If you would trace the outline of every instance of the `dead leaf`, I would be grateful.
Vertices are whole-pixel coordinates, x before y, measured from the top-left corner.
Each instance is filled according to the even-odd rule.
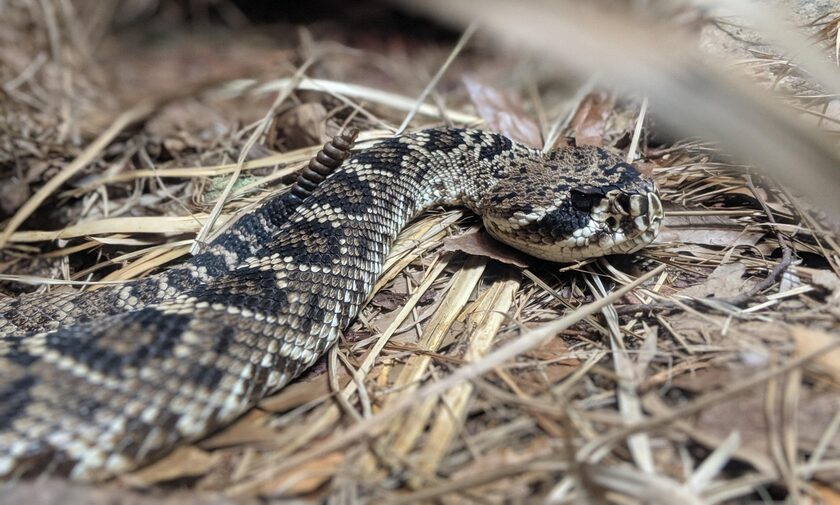
[[[554,338],[547,341],[537,348],[527,353],[526,357],[546,363],[536,363],[534,367],[521,369],[515,373],[516,382],[522,391],[529,395],[538,395],[544,393],[547,387],[559,383],[580,368],[580,360],[573,358],[556,361],[559,357],[566,355],[569,350],[568,345],[560,338]]]
[[[724,247],[747,246],[753,246],[763,237],[765,233],[746,231],[742,229],[707,226],[683,226],[668,224],[674,220],[666,215],[662,228],[653,243],[694,244],[704,246]]]
[[[155,484],[181,478],[199,476],[207,472],[216,464],[218,457],[194,446],[181,446],[162,459],[137,471],[122,476],[120,480],[133,487],[149,487]]]
[[[300,495],[313,492],[326,481],[333,477],[337,467],[344,461],[344,454],[340,452],[334,452],[304,464],[295,470],[265,482],[259,487],[259,495],[266,497],[274,497]]]
[[[386,311],[392,311],[402,307],[408,298],[408,295],[403,293],[396,293],[390,290],[383,290],[376,294],[371,301],[371,304]]]
[[[760,199],[766,203],[768,203],[769,198],[767,192],[764,188],[758,187],[755,188],[755,192],[751,189],[742,185],[741,187],[737,187],[731,188],[725,191],[724,195],[741,195],[746,197],[754,201],[756,200],[756,193]]]
[[[840,493],[830,487],[817,484],[813,485],[815,490],[823,502],[823,505],[840,505]]]
[[[297,380],[283,388],[279,392],[260,401],[257,407],[270,412],[284,412],[332,394],[329,383],[329,375],[325,371],[307,380]],[[351,379],[349,374],[344,367],[338,367],[338,384],[343,388],[349,383]]]
[[[266,413],[259,410],[252,410],[234,423],[221,431],[200,442],[199,445],[202,449],[209,450],[240,445],[244,445],[262,443],[269,443],[278,438],[277,432],[269,427],[265,425]]]
[[[686,391],[696,394],[701,394],[707,391],[720,389],[732,383],[733,377],[733,373],[731,369],[723,366],[716,366],[697,370],[686,370],[670,379],[670,383],[674,386]]]
[[[115,483],[99,483],[95,485],[84,485],[57,478],[39,478],[31,480],[20,480],[4,483],[0,488],[0,503],[7,504],[48,505],[81,504],[94,505],[232,505],[239,502],[235,502],[218,493],[203,492],[194,490],[169,490],[165,493],[149,493],[142,491],[133,491]]]
[[[669,206],[666,210],[662,228],[655,242],[659,243],[694,244],[721,247],[729,247],[745,245],[753,246],[765,235],[763,232],[747,231],[743,224],[729,217],[714,215],[704,215],[676,216],[668,212],[672,210],[677,211],[691,210],[704,211],[704,208],[675,206]]]
[[[464,77],[463,81],[472,102],[475,106],[479,114],[492,129],[512,139],[516,140],[532,147],[542,147],[542,139],[539,126],[524,111],[519,101],[510,93],[505,92],[471,77]]]
[[[840,278],[833,272],[829,270],[819,270],[811,274],[811,282],[815,285],[824,288],[830,292],[835,292],[840,290]]]
[[[561,338],[553,338],[548,340],[533,350],[528,352],[526,355],[534,359],[548,361],[556,359],[569,351],[568,345]],[[575,359],[571,359],[571,361],[579,361]]]
[[[672,228],[664,224],[654,243],[660,243],[693,244],[720,247],[726,247],[754,245],[763,237],[764,233],[751,232],[747,232],[740,230],[731,230],[716,228]]]
[[[749,350],[755,348],[762,348],[765,344],[780,345],[787,345],[790,340],[789,330],[783,325],[774,322],[756,321],[727,321],[727,317],[710,314],[699,315],[685,312],[668,316],[668,322],[670,326],[669,332],[673,331],[690,344],[712,344],[728,346]],[[725,328],[727,333],[722,333]]]
[[[703,283],[686,288],[680,291],[680,294],[700,298],[712,296],[725,298],[735,296],[741,293],[748,291],[752,285],[752,281],[748,281],[743,278],[747,268],[740,262],[719,265],[709,276]]]
[[[530,461],[551,456],[553,448],[536,437],[517,434],[516,438],[511,436],[506,443],[495,444],[488,448],[482,450],[482,458],[471,458],[464,463],[453,468],[453,473],[448,477],[451,482],[467,481],[497,470],[503,466],[510,466],[527,465]],[[533,497],[533,488],[529,487],[528,482],[519,479],[497,478],[469,489],[473,496],[489,497],[513,495],[523,497]],[[440,500],[441,503],[470,503],[466,501],[451,500]],[[484,503],[500,503],[504,500],[488,501]],[[522,502],[528,502],[527,498],[523,498]]]
[[[492,238],[485,231],[475,231],[452,237],[448,237],[443,240],[443,251],[457,251],[476,256],[487,257],[503,263],[523,268],[529,267],[530,262],[529,257]]]
[[[385,331],[395,322],[401,311],[401,308],[396,308],[390,311],[384,311],[376,316],[374,320],[370,322],[372,326],[379,334]]]
[[[614,93],[602,91],[598,91],[589,94],[582,100],[573,117],[571,125],[575,132],[575,137],[577,145],[592,145],[599,146],[603,145],[603,137],[607,128],[607,122],[614,111],[616,98]]]
[[[9,177],[2,180],[0,184],[0,216],[13,214],[21,205],[26,202],[30,195],[29,185],[23,180],[13,177]]]
[[[776,467],[772,459],[763,451],[757,451],[740,445],[731,454],[731,460],[738,460],[753,466],[757,470],[764,473],[769,473],[774,471]],[[674,427],[681,431],[684,431],[697,442],[711,450],[718,448],[724,439],[693,425],[687,420],[676,420]],[[643,405],[650,414],[657,416],[665,416],[673,413],[660,396],[658,392],[651,391],[643,396]],[[715,367],[723,372],[721,375],[732,379],[731,371],[723,367]],[[701,393],[724,386],[707,385],[697,392]]]
[[[266,145],[273,148],[281,147],[277,143],[281,138],[286,149],[293,149],[322,144],[330,139],[326,132],[326,119],[328,115],[326,108],[320,102],[310,102],[296,106],[275,118],[266,140]]]
[[[772,459],[768,441],[768,426],[765,406],[766,396],[764,387],[759,387],[704,409],[700,414],[696,424],[697,428],[710,433],[722,439],[734,431],[738,431],[741,437],[743,448],[760,452]],[[798,447],[805,452],[813,451],[832,418],[840,407],[840,398],[832,391],[817,391],[810,389],[803,389],[798,401],[797,422],[799,436]],[[829,448],[832,452],[840,447],[840,435],[837,435]],[[733,371],[730,384],[737,382],[743,375]],[[776,399],[781,403],[781,397]]]
[[[797,355],[805,355],[826,347],[833,343],[837,343],[840,338],[838,335],[832,335],[819,330],[802,326],[795,326],[790,329],[795,342]],[[819,356],[806,365],[807,369],[820,373],[829,375],[836,383],[840,384],[840,348],[836,344],[833,349]]]
[[[637,170],[641,174],[648,177],[651,177],[654,171],[654,169],[659,168],[659,165],[651,161],[640,160],[634,162],[633,165]]]

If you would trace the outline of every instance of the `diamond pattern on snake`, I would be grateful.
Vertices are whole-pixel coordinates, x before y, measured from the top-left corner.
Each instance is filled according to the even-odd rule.
[[[101,480],[142,466],[235,420],[266,395],[276,392],[322,356],[348,326],[371,291],[394,239],[406,224],[425,209],[442,205],[466,207],[480,216],[488,232],[498,240],[546,261],[567,262],[609,254],[634,252],[654,240],[664,215],[655,183],[610,150],[590,146],[564,147],[546,153],[519,144],[501,135],[478,130],[435,128],[391,138],[355,153],[323,179],[303,181],[294,190],[272,198],[244,216],[189,261],[154,276],[86,293],[60,291],[0,301],[0,476],[13,477],[35,473],[63,474],[77,480]]]

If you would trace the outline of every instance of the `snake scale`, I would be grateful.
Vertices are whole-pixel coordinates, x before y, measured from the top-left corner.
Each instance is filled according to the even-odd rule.
[[[189,261],[151,277],[83,293],[67,290],[0,300],[0,474],[6,478],[45,473],[65,475],[78,480],[101,480],[137,468],[234,420],[267,394],[277,391],[311,365],[340,337],[370,293],[392,243],[405,224],[423,210],[442,205],[461,205],[480,215],[489,234],[540,259],[565,262],[601,255],[634,252],[654,239],[664,215],[655,184],[610,150],[588,146],[570,146],[543,153],[495,133],[437,127],[387,139],[355,153],[324,179],[271,198],[245,215]]]

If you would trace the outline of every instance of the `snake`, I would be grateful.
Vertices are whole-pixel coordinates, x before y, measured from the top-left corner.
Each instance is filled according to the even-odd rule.
[[[611,148],[572,144],[545,151],[529,147],[496,133],[481,130],[438,127],[382,139],[363,149],[352,149],[354,134],[340,135],[326,145],[291,190],[272,195],[244,214],[190,259],[151,276],[90,291],[66,290],[27,294],[0,300],[0,477],[7,479],[50,473],[79,481],[102,481],[147,465],[183,444],[195,441],[235,421],[264,397],[278,391],[312,365],[338,340],[370,295],[394,240],[407,224],[425,210],[456,205],[478,214],[489,235],[542,261],[568,263],[605,255],[634,253],[654,240],[664,217],[657,184]]]

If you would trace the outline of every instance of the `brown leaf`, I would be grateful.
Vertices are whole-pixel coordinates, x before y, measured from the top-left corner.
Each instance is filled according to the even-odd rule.
[[[540,360],[549,361],[553,360],[567,353],[569,349],[567,344],[561,338],[553,338],[548,340],[533,350],[527,353],[529,357]],[[568,361],[571,362],[580,363],[577,359],[572,358]]]
[[[319,145],[329,140],[326,130],[326,119],[328,115],[326,108],[320,103],[312,102],[296,106],[279,116],[275,118],[266,140],[266,145],[273,148],[281,147],[277,142],[283,140],[283,148],[292,149]]]
[[[388,311],[383,311],[370,321],[373,328],[379,333],[385,332],[396,320],[401,311],[401,307]]]
[[[730,384],[733,379],[733,372],[728,368],[721,366],[715,366],[713,367],[697,370],[689,369],[671,378],[669,382],[674,386],[695,394],[701,394],[707,391],[720,389]]]
[[[840,505],[840,493],[837,491],[829,487],[817,484],[813,486],[815,490],[823,502],[823,505]]]
[[[519,101],[511,93],[505,92],[471,77],[464,77],[463,81],[469,95],[479,114],[492,129],[508,137],[533,147],[542,147],[542,138],[539,127],[524,111]]]
[[[494,445],[482,451],[481,457],[468,459],[462,464],[455,467],[454,472],[449,478],[451,482],[465,481],[495,471],[501,466],[507,466],[526,465],[530,461],[551,456],[552,447],[538,437],[512,437],[507,443]],[[473,496],[489,497],[496,496],[514,496],[528,497],[533,496],[533,488],[528,485],[530,481],[523,481],[519,479],[499,478],[469,489]],[[440,500],[441,503],[451,504],[470,502],[453,500]],[[497,500],[493,503],[503,502],[503,500]]]
[[[271,412],[284,412],[318,399],[326,397],[332,394],[329,383],[329,376],[327,372],[323,372],[307,380],[299,379],[283,388],[276,394],[263,399],[257,406],[262,409]],[[349,374],[344,367],[338,367],[338,384],[343,388],[349,383],[351,379]]]
[[[395,310],[404,306],[408,296],[407,294],[398,293],[388,290],[387,291],[383,290],[376,294],[371,301],[371,304],[384,310],[389,311]]]
[[[703,283],[686,288],[680,291],[681,294],[698,298],[704,298],[709,296],[722,297],[731,297],[740,294],[749,290],[752,285],[752,282],[742,279],[746,271],[746,267],[740,262],[724,264],[719,265],[709,276]]]
[[[0,503],[7,504],[48,505],[81,504],[90,505],[230,505],[237,503],[217,493],[200,492],[195,490],[170,490],[165,493],[149,493],[141,491],[133,491],[115,483],[100,483],[96,485],[83,485],[56,478],[40,478],[32,480],[20,480],[4,483],[0,488]]]
[[[790,331],[783,325],[773,322],[757,321],[727,322],[727,317],[708,313],[700,315],[687,312],[683,312],[667,317],[672,331],[683,337],[688,343],[705,344],[711,343],[721,345],[742,347],[750,342],[759,342],[767,344],[780,345],[790,344]],[[757,359],[762,359],[758,356],[753,356]],[[728,329],[725,333],[721,330]]]
[[[822,287],[831,292],[835,292],[840,290],[840,278],[833,272],[829,270],[820,270],[812,273],[811,276],[811,280],[812,284]]]
[[[575,137],[577,145],[592,145],[599,146],[603,145],[603,137],[606,131],[607,122],[615,107],[615,94],[603,91],[597,91],[589,94],[582,100],[571,121],[571,126],[575,132]]]
[[[705,215],[693,216],[679,216],[669,215],[667,209],[663,226],[655,241],[657,243],[692,244],[720,247],[729,247],[743,245],[754,245],[764,236],[763,232],[746,231],[743,224],[724,216]],[[704,210],[698,209],[679,208],[679,210]]]
[[[640,160],[633,163],[633,166],[636,168],[638,172],[645,176],[650,177],[652,176],[654,169],[659,168],[659,165],[653,162],[644,160]]]
[[[30,193],[29,185],[24,181],[15,177],[9,177],[0,181],[0,216],[13,214],[22,205],[26,202],[29,197]]]
[[[336,469],[344,460],[344,454],[340,452],[333,452],[315,460],[303,464],[295,470],[265,482],[259,487],[259,495],[268,497],[291,496],[304,494],[313,492],[325,482],[332,477]]]
[[[252,410],[234,423],[221,431],[200,442],[199,445],[202,449],[208,450],[239,445],[262,443],[260,442],[269,443],[277,439],[277,432],[269,427],[265,425],[266,413],[259,410]]]
[[[672,228],[664,225],[653,243],[692,244],[707,246],[724,247],[750,245],[754,245],[763,237],[764,233],[750,232],[746,232],[738,230],[733,230],[709,228]]]
[[[119,479],[133,487],[148,487],[157,483],[169,481],[180,478],[199,476],[205,473],[217,463],[217,456],[213,455],[194,446],[182,446],[162,459],[137,471],[123,476]]]
[[[506,264],[517,266],[523,268],[528,267],[532,260],[524,254],[506,245],[499,242],[491,237],[483,231],[465,233],[454,237],[448,237],[443,240],[443,251],[458,251],[477,256],[481,256],[490,258]]]
[[[722,439],[734,431],[738,431],[742,440],[742,447],[765,454],[768,458],[772,458],[768,443],[768,426],[765,407],[766,397],[764,388],[760,387],[728,399],[705,409],[701,412],[697,421],[697,428],[708,432]],[[798,446],[802,451],[812,451],[816,446],[822,433],[824,433],[834,414],[840,407],[840,398],[834,391],[819,391],[803,388],[799,400],[797,411],[797,421],[799,435]],[[736,383],[739,379],[740,374],[733,372],[729,384]],[[835,451],[840,441],[840,436],[834,442]]]
[[[548,386],[559,383],[580,368],[580,361],[572,357],[558,361],[558,358],[568,354],[569,349],[567,344],[560,338],[553,338],[526,354],[527,358],[541,362],[535,363],[533,367],[519,369],[513,374],[517,385],[525,394],[533,396],[543,394]]]
[[[795,326],[790,329],[795,342],[797,354],[804,355],[818,350],[838,341],[840,336],[826,333],[817,329],[809,328],[802,326]],[[840,384],[840,347],[835,346],[832,350],[821,355],[810,362],[806,367],[810,370],[820,373],[829,375],[834,381]]]

